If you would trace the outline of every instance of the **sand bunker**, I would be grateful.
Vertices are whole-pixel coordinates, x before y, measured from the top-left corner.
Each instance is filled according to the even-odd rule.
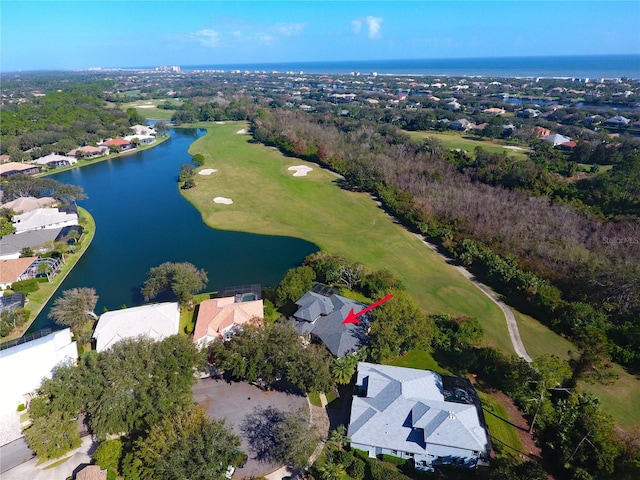
[[[224,125],[226,123],[223,121],[216,121],[215,123],[220,125]]]
[[[232,199],[224,197],[215,197],[213,201],[218,204],[224,204],[228,205],[233,204],[233,203]]]
[[[523,148],[516,146],[504,146],[504,148],[512,150],[524,150]]]
[[[301,165],[297,165],[299,166],[292,166],[288,168],[288,170],[296,172],[292,175],[295,177],[307,176],[308,172],[312,171],[314,169],[312,168],[307,166]]]
[[[210,175],[218,171],[217,169],[207,168],[208,169],[204,169],[198,172],[199,175]]]
[[[239,130],[235,133],[240,134],[246,134],[247,132],[247,130],[246,129],[243,129]]]
[[[139,105],[134,107],[134,108],[138,108],[145,109],[155,108],[155,105]]]

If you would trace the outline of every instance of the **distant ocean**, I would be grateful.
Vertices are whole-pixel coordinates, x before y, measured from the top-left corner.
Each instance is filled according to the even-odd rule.
[[[550,78],[554,77],[571,78],[625,78],[640,79],[640,55],[587,55],[581,56],[502,57],[494,58],[424,59],[390,60],[301,62],[180,66],[184,70],[226,70],[296,72],[317,74],[321,73],[340,74],[355,72],[368,75],[374,72],[380,75],[401,75],[491,77],[537,77]]]

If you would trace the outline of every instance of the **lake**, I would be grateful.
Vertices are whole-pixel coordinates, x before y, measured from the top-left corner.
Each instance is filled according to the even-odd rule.
[[[180,195],[177,185],[179,166],[190,162],[191,157],[187,152],[191,143],[204,134],[204,130],[180,129],[171,131],[171,139],[151,149],[56,174],[52,177],[58,181],[82,187],[89,198],[77,203],[90,212],[96,223],[96,235],[91,245],[31,326],[28,332],[56,326],[47,316],[51,303],[65,290],[80,287],[93,287],[99,297],[96,313],[144,303],[140,290],[150,268],[165,262],[190,262],[207,272],[209,280],[206,291],[215,291],[226,286],[258,283],[271,286],[279,282],[287,270],[300,264],[307,255],[318,250],[317,246],[309,242],[287,237],[259,235],[213,229],[204,224],[198,211]]]

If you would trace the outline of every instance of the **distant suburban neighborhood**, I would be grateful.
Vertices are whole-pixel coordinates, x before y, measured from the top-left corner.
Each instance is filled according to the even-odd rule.
[[[458,76],[381,75],[375,72],[327,73],[161,68],[94,70],[49,75],[47,83],[20,73],[7,75],[0,100],[0,335],[0,378],[0,450],[3,478],[137,479],[152,478],[307,480],[540,479],[631,479],[640,472],[640,451],[636,444],[639,352],[640,258],[637,223],[640,212],[640,80],[629,78],[505,78]],[[163,235],[180,241],[161,253],[171,260],[148,268],[146,280],[113,308],[99,303],[101,292],[94,284],[65,289],[64,279],[88,249],[96,229],[82,187],[57,181],[56,172],[81,173],[87,165],[110,167],[143,164],[141,152],[187,158],[182,166],[160,176],[168,187],[152,201],[162,214],[153,244]],[[242,262],[234,256],[232,273],[206,272],[196,261],[213,258],[216,270],[225,251],[169,209],[169,192],[197,214],[197,226],[304,241],[307,251],[281,269],[285,274],[272,284],[261,284],[257,272],[277,268],[259,258]],[[101,247],[115,264],[129,257],[110,240]],[[24,333],[40,313],[50,325]],[[108,189],[107,203],[117,198],[122,176]],[[129,204],[136,222],[150,211]],[[181,155],[165,154],[182,135]],[[147,178],[132,181],[139,199]],[[196,260],[178,262],[183,247]],[[129,244],[144,242],[126,230]],[[283,254],[281,246],[262,256]]]

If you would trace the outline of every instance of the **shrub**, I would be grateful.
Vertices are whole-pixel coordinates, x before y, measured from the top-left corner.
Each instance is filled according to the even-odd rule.
[[[353,462],[346,468],[346,471],[349,476],[356,480],[363,480],[365,476],[366,465],[365,461],[358,458],[354,458]]]
[[[369,462],[369,474],[368,478],[371,480],[407,480],[410,478],[391,467],[375,461]]]
[[[381,460],[385,462],[400,466],[404,465],[407,461],[407,459],[402,458],[386,454],[382,454],[381,456]]]
[[[331,453],[331,455],[335,463],[342,465],[345,469],[348,467],[356,460],[354,456],[351,452],[343,450],[336,450]]]
[[[17,293],[24,293],[26,294],[37,291],[39,288],[39,283],[38,279],[30,279],[14,282],[11,286],[12,290]]]
[[[123,446],[122,441],[115,439],[113,440],[108,440],[100,443],[96,450],[94,457],[97,464],[104,469],[117,469],[119,464],[120,458],[122,454]]]

